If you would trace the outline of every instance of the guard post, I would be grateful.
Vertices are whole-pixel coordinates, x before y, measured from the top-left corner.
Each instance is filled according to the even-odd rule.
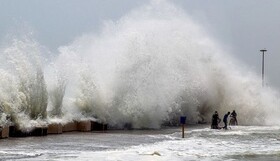
[[[184,138],[184,127],[186,123],[186,116],[181,116],[180,119],[180,123],[182,126],[182,138]]]

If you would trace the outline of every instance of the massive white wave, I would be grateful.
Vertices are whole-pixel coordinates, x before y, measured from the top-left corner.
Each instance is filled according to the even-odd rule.
[[[130,125],[135,128],[158,128],[163,124],[176,124],[180,115],[186,115],[188,123],[196,123],[200,121],[210,121],[212,113],[216,110],[220,112],[221,116],[228,111],[236,110],[240,124],[274,124],[279,123],[279,97],[277,92],[268,87],[262,89],[260,77],[251,71],[223,50],[207,32],[180,8],[168,2],[162,1],[152,1],[151,3],[133,10],[129,13],[116,21],[104,21],[101,32],[85,34],[80,37],[70,44],[59,48],[57,57],[50,63],[44,64],[31,57],[26,56],[34,51],[39,56],[41,52],[33,41],[16,40],[29,47],[33,43],[32,50],[23,48],[22,46],[11,42],[10,47],[4,47],[1,51],[8,55],[17,54],[12,63],[18,73],[12,72],[10,78],[7,65],[2,67],[0,84],[1,102],[8,102],[12,109],[28,108],[23,105],[22,101],[30,97],[36,99],[29,105],[34,113],[28,111],[30,119],[46,118],[45,112],[49,110],[49,116],[65,117],[69,118],[82,117],[96,118],[108,123],[112,126],[119,127]],[[15,79],[15,84],[10,84],[11,92],[7,92],[6,85],[8,79]],[[46,88],[42,69],[41,64],[45,65]],[[26,88],[26,87],[36,86],[36,91]],[[9,98],[16,94],[17,102]],[[49,100],[45,97],[47,88],[49,92]],[[48,110],[44,109],[48,101]],[[25,88],[20,87],[23,82]]]

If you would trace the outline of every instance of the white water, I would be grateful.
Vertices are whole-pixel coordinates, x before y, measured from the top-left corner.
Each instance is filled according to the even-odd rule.
[[[262,156],[266,158],[273,156],[279,157],[279,143],[278,136],[279,127],[237,127],[230,131],[214,131],[207,128],[202,130],[194,130],[187,134],[185,139],[179,140],[175,137],[170,141],[165,141],[151,145],[141,145],[123,150],[96,152],[92,153],[91,157],[94,157],[98,160],[135,160],[137,157],[137,160],[206,160],[234,160],[232,159],[241,160],[251,160],[249,159],[258,160],[258,157]],[[180,132],[175,136],[180,137]],[[268,135],[268,131],[272,133]],[[86,157],[84,155],[80,158]]]
[[[262,88],[259,76],[253,73],[223,50],[207,33],[202,27],[177,6],[165,1],[153,1],[149,4],[135,9],[117,21],[105,21],[101,32],[88,34],[82,36],[69,45],[63,46],[58,49],[58,56],[49,61],[42,61],[47,53],[32,37],[22,38],[17,38],[7,45],[3,45],[0,51],[5,56],[0,58],[1,68],[0,91],[1,107],[8,105],[3,112],[13,116],[16,123],[24,127],[28,125],[29,120],[44,120],[47,110],[49,117],[61,117],[68,120],[87,117],[96,118],[113,126],[120,127],[130,123],[134,128],[159,128],[162,123],[175,123],[180,115],[186,115],[188,123],[195,123],[202,120],[209,121],[214,110],[218,110],[220,115],[233,110],[237,111],[240,124],[254,124],[263,125],[279,123],[279,94],[269,87]],[[48,89],[49,98],[45,97]],[[28,103],[29,98],[35,99]],[[46,110],[46,103],[48,103],[48,109]]]
[[[196,130],[192,130],[186,133],[186,139],[179,139],[181,134],[180,132],[170,135],[170,140],[160,142],[150,145],[145,144],[116,150],[91,152],[83,152],[76,158],[83,160],[93,158],[97,160],[111,161],[116,160],[121,160],[132,161],[137,159],[141,161],[152,160],[164,161],[169,160],[179,161],[184,160],[203,160],[207,161],[218,160],[266,160],[279,160],[279,155],[280,153],[279,148],[280,144],[279,139],[279,126],[271,127],[257,127],[259,126],[251,127],[244,126],[246,127],[232,127],[232,129],[227,131],[221,130],[223,131],[212,130],[208,128]]]
[[[122,161],[132,161],[136,160],[143,161],[149,160],[162,161],[172,160],[179,161],[184,160],[225,161],[223,160],[232,161],[238,160],[251,161],[257,161],[268,160],[275,161],[279,160],[280,154],[280,143],[279,138],[280,130],[280,126],[244,126],[234,127],[230,130],[213,130],[203,127],[187,127],[185,136],[182,140],[180,129],[171,129],[153,130],[147,131],[143,130],[131,131],[113,131],[106,133],[70,133],[59,135],[50,135],[46,137],[16,138],[5,140],[1,140],[0,149],[0,155],[2,159],[7,160],[92,160],[113,161],[117,160]]]

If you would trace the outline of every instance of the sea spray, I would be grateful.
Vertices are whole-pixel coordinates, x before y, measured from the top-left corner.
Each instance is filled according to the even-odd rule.
[[[9,46],[3,49],[3,56],[6,57],[6,62],[2,62],[7,65],[5,69],[8,73],[10,73],[13,80],[10,85],[13,90],[3,93],[9,97],[13,96],[12,99],[6,99],[4,103],[9,105],[11,110],[10,109],[7,113],[11,115],[12,122],[14,122],[20,128],[25,129],[25,130],[31,127],[31,120],[46,119],[46,111],[48,99],[48,94],[46,88],[46,84],[40,60],[40,50],[39,46],[36,42],[31,39],[27,38],[20,39],[13,39]]]
[[[48,116],[52,118],[56,117],[60,118],[63,117],[63,101],[67,84],[67,80],[63,73],[61,72],[55,64],[52,64],[48,66],[48,72],[46,72],[47,76],[46,80],[48,83],[49,102],[48,105]]]
[[[42,47],[32,38],[15,39],[6,47],[0,50],[5,55],[0,58],[0,84],[1,110],[6,114],[11,116],[11,120],[18,125],[27,129],[37,123],[41,124],[46,116],[46,108],[48,105],[49,117],[62,117],[63,120],[76,120],[85,118],[98,119],[116,127],[123,127],[127,125],[137,128],[159,128],[163,124],[178,124],[178,118],[182,115],[186,115],[188,123],[210,122],[212,113],[217,110],[221,116],[228,111],[236,110],[238,114],[238,120],[240,124],[276,124],[280,122],[278,118],[280,101],[278,92],[268,87],[261,88],[261,78],[227,53],[210,37],[206,31],[182,10],[169,2],[163,1],[151,1],[150,4],[137,8],[116,21],[105,21],[101,32],[85,34],[69,45],[59,47],[57,57],[51,62],[59,72],[51,69],[51,65],[46,65],[47,69],[42,70],[44,65],[41,61]]]
[[[212,113],[217,109],[221,116],[228,111],[237,110],[240,124],[265,124],[269,123],[271,111],[278,113],[279,102],[270,100],[277,100],[277,95],[272,89],[262,88],[259,77],[227,53],[209,36],[207,32],[178,7],[166,1],[152,1],[151,3],[134,10],[115,22],[111,21],[104,22],[102,33],[89,34],[82,36],[70,45],[61,47],[58,59],[75,64],[79,64],[80,60],[84,60],[89,65],[88,70],[94,71],[94,76],[105,103],[101,108],[108,112],[107,120],[111,125],[120,127],[129,124],[136,128],[158,128],[164,123],[175,124],[180,116],[185,114],[189,123],[210,122]],[[78,78],[70,78],[76,81]],[[73,72],[73,68],[68,70]],[[73,95],[68,92],[68,96]]]
[[[14,88],[15,86],[13,76],[8,73],[4,70],[1,69],[0,72],[1,77],[0,82],[0,126],[4,126],[12,122],[10,122],[9,118],[12,116],[10,115],[14,116],[14,108],[18,106],[14,100],[14,98],[16,98],[14,91],[18,90]],[[15,102],[15,104],[12,103]]]
[[[106,122],[106,113],[103,102],[102,103],[102,98],[99,93],[98,87],[95,82],[94,77],[93,79],[94,74],[88,70],[88,65],[84,64],[79,72],[79,91],[77,94],[77,98],[75,102],[76,105],[80,110],[83,116],[90,118],[97,118],[101,120],[99,121]]]
[[[61,117],[63,113],[62,112],[63,102],[64,92],[65,94],[66,83],[64,82],[57,82],[59,83],[54,89],[50,91],[50,100],[53,107],[50,115],[53,116]]]

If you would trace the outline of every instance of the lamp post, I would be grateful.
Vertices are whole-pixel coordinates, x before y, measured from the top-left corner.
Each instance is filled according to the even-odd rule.
[[[259,51],[262,52],[262,85],[264,88],[264,55],[267,50],[266,49],[263,49]]]

